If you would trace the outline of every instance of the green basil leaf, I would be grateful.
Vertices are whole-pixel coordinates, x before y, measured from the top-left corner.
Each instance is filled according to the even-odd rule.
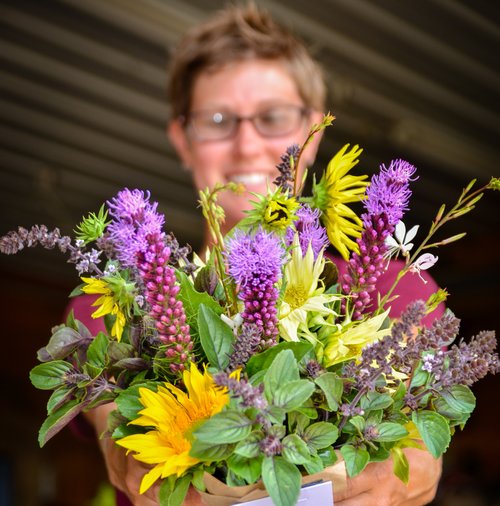
[[[228,366],[234,340],[233,330],[227,324],[222,321],[219,314],[209,307],[200,303],[198,318],[199,338],[204,351],[211,365],[222,371]]]
[[[265,457],[262,464],[262,479],[265,487],[271,498],[275,506],[290,506],[296,504],[300,493],[301,481],[301,473],[295,465],[278,456],[279,457]]]
[[[30,372],[29,376],[32,383],[36,388],[43,390],[51,390],[65,385],[65,375],[68,373],[74,372],[73,366],[69,363],[61,360],[56,360],[35,366]]]
[[[304,379],[299,379],[284,384],[276,390],[273,399],[273,403],[287,412],[291,411],[300,407],[308,400],[314,391],[315,388],[313,383]]]
[[[439,458],[447,449],[451,439],[450,429],[447,421],[441,414],[431,411],[414,411],[412,414],[412,420],[416,426],[428,450],[435,458]]]
[[[232,410],[228,410],[218,413],[210,418],[197,427],[193,433],[195,437],[202,441],[217,444],[225,444],[236,443],[246,438],[250,433],[252,429],[252,421],[239,411]]]
[[[369,452],[361,447],[355,447],[351,445],[346,444],[341,447],[340,452],[345,462],[347,473],[351,478],[359,474],[366,466],[370,460]]]

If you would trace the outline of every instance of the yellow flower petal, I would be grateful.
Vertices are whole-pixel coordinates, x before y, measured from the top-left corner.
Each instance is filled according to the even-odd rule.
[[[222,410],[229,400],[226,389],[216,386],[208,371],[200,372],[193,362],[189,370],[184,371],[183,378],[187,393],[168,383],[159,386],[156,392],[143,387],[139,389],[139,399],[144,408],[130,424],[152,428],[147,433],[131,435],[117,440],[117,444],[134,453],[134,458],[145,463],[156,466],[143,477],[140,492],[142,493],[149,489],[159,477],[163,478],[172,475],[180,476],[200,461],[188,455],[191,448],[190,437],[192,430],[199,422],[212,416]]]

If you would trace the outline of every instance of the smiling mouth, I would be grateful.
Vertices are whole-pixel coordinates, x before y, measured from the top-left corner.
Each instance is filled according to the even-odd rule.
[[[257,185],[265,183],[272,178],[269,174],[261,173],[239,173],[241,174],[236,174],[230,177],[231,181],[238,183],[241,183],[245,185]]]

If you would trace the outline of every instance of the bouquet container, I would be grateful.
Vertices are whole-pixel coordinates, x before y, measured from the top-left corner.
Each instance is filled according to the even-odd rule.
[[[249,502],[268,497],[262,481],[251,485],[236,487],[231,487],[209,474],[205,472],[204,481],[207,492],[200,492],[203,500],[207,506],[230,506]],[[333,465],[326,468],[321,472],[302,477],[302,485],[305,485],[317,482],[330,482],[332,487],[332,495],[334,490],[338,491],[343,490],[346,486],[347,475],[344,461],[340,460]]]

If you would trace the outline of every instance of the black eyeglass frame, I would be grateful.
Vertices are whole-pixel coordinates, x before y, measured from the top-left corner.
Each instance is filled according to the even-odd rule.
[[[269,107],[249,116],[241,116],[230,111],[216,110],[213,111],[207,110],[194,111],[185,116],[179,116],[179,120],[183,126],[185,130],[197,140],[203,142],[219,141],[231,139],[237,134],[240,124],[244,121],[250,121],[257,132],[264,138],[277,138],[286,136],[291,134],[299,128],[300,122],[298,121],[296,126],[288,130],[274,134],[266,132],[262,132],[258,122],[255,121],[272,110],[284,108],[297,110],[300,114],[301,122],[311,114],[312,108],[304,106],[292,104],[283,104]],[[222,113],[228,116],[233,122],[230,129],[226,135],[212,138],[201,135],[197,132],[195,126],[191,123],[192,119],[204,115],[213,113],[212,117],[218,113]]]

